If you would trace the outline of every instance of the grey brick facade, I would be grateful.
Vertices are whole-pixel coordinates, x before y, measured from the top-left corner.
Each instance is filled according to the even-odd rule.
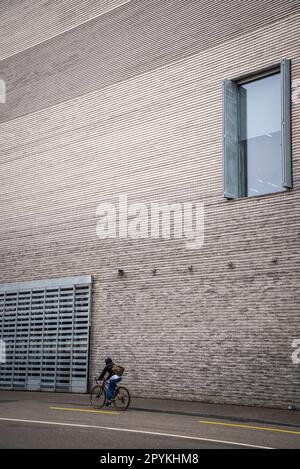
[[[280,193],[231,201],[223,198],[222,135],[222,80],[246,75],[276,64],[285,58],[292,59],[292,83],[300,79],[300,1],[218,1],[206,2],[190,0],[144,0],[100,2],[77,2],[69,16],[55,10],[54,4],[40,0],[31,12],[37,23],[28,27],[12,21],[24,13],[17,2],[5,2],[0,18],[2,49],[0,65],[0,77],[7,82],[7,103],[0,105],[0,213],[0,283],[92,274],[93,286],[90,373],[91,379],[102,366],[105,356],[110,355],[126,367],[126,383],[134,395],[223,403],[284,407],[292,403],[300,405],[300,366],[292,362],[292,341],[300,337],[299,302],[300,264],[299,244],[300,172],[300,104],[295,87],[292,109],[293,190]],[[205,240],[201,250],[188,250],[182,240],[146,240],[98,239],[96,207],[102,202],[116,203],[120,194],[127,194],[129,202],[204,202]],[[117,266],[125,270],[122,278],[112,269]],[[15,24],[13,37],[9,24]],[[40,27],[47,20],[47,28]]]

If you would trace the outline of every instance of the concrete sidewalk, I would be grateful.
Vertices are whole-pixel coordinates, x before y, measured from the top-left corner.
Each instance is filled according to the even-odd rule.
[[[136,410],[154,412],[165,412],[171,414],[177,414],[190,415],[199,417],[220,419],[243,422],[250,422],[274,424],[278,425],[300,427],[300,410],[295,410],[252,407],[233,405],[212,404],[195,402],[171,400],[156,399],[132,398],[130,408]]]

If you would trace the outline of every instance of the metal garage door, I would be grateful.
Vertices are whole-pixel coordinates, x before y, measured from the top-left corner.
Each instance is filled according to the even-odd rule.
[[[87,392],[91,289],[91,276],[84,276],[0,285],[0,338],[4,341],[6,350],[5,363],[0,364],[0,389],[18,389],[56,391]]]

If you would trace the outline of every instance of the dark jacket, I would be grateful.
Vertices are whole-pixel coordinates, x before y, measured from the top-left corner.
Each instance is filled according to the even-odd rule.
[[[113,362],[111,362],[107,364],[106,365],[99,377],[99,380],[101,380],[105,377],[106,373],[108,373],[108,377],[105,379],[110,379],[113,374],[112,367],[113,369]]]

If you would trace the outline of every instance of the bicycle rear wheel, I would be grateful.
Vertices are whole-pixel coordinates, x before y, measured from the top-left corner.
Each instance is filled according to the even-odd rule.
[[[106,401],[106,392],[102,385],[97,385],[93,387],[90,394],[90,400],[91,404],[94,408],[99,409],[103,407]]]
[[[113,398],[112,401],[113,404],[116,409],[119,410],[123,411],[127,409],[130,403],[130,395],[128,389],[123,386],[119,386],[116,393]]]

